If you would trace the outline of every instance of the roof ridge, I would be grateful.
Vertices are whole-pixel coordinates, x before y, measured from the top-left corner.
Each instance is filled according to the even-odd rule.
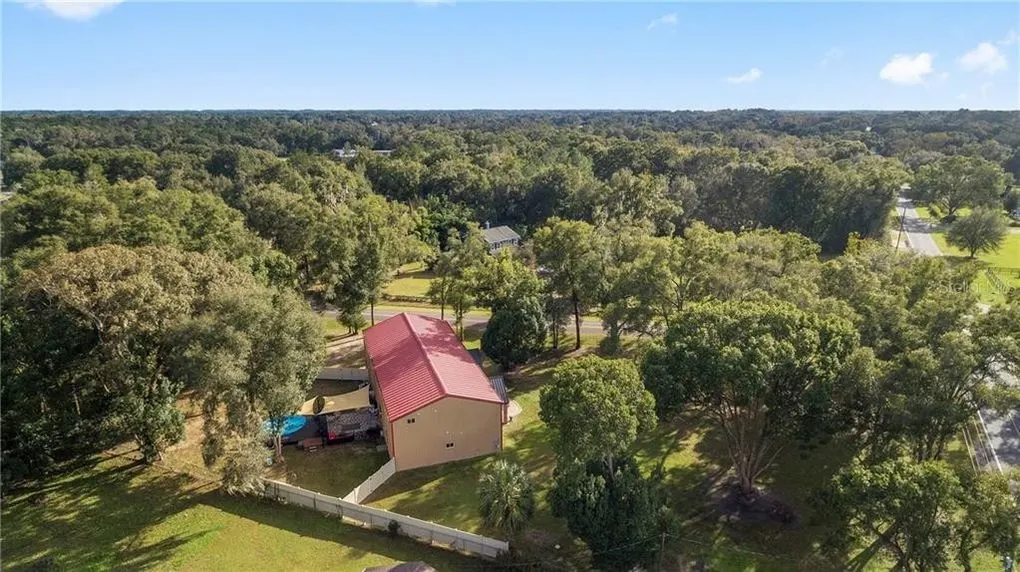
[[[441,394],[445,396],[450,395],[430,356],[419,336],[418,332],[411,323],[407,312],[400,312],[417,345],[432,375],[432,380],[439,388]]]

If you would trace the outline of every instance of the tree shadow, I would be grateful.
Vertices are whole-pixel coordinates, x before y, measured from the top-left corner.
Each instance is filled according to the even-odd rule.
[[[4,529],[4,567],[13,570],[52,565],[61,569],[75,570],[94,568],[139,568],[153,566],[170,560],[180,547],[210,532],[206,531],[172,536],[153,544],[142,544],[144,530],[197,503],[194,496],[208,487],[184,475],[156,473],[140,462],[126,463],[121,459],[114,459],[41,485],[20,490],[6,498],[3,511]]]
[[[271,527],[288,531],[300,536],[341,543],[350,550],[350,557],[357,558],[370,554],[378,554],[400,562],[421,560],[423,550],[428,550],[427,561],[437,569],[456,568],[478,568],[482,566],[482,561],[454,552],[436,547],[431,549],[423,548],[422,544],[405,537],[388,538],[384,531],[374,530],[342,522],[338,518],[295,506],[288,506],[269,499],[253,497],[233,497],[217,492],[211,492],[202,496],[202,503],[234,515]]]
[[[720,469],[711,475],[712,486],[693,489],[706,503],[700,512],[692,511],[697,520],[689,522],[692,534],[706,534],[712,538],[723,537],[742,548],[793,563],[793,568],[824,570],[841,568],[819,549],[827,530],[814,519],[814,509],[809,500],[811,495],[829,482],[834,474],[848,463],[856,451],[850,439],[832,439],[826,443],[810,447],[793,442],[787,445],[758,481],[759,486],[771,499],[779,501],[794,511],[797,516],[795,523],[787,524],[772,521],[756,522],[730,518],[719,508],[733,485],[730,473],[732,462],[728,454],[722,431],[712,424],[694,448],[699,457],[707,461],[707,466]]]

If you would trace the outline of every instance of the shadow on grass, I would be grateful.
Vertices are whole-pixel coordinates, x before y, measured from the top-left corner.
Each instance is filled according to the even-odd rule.
[[[150,567],[169,560],[178,548],[212,531],[201,531],[166,538],[155,544],[141,545],[141,535],[144,530],[195,504],[195,495],[207,488],[183,475],[151,474],[143,463],[114,460],[50,481],[43,485],[15,492],[6,499],[3,510],[4,536],[4,569],[16,570],[47,565],[66,570],[123,568],[132,569]]]
[[[202,503],[239,517],[271,527],[291,532],[300,536],[341,543],[348,548],[347,556],[353,559],[372,554],[382,555],[393,560],[405,562],[422,559],[423,545],[408,538],[389,538],[384,531],[369,529],[342,522],[337,518],[296,506],[288,506],[268,499],[245,497],[233,497],[217,492],[212,492],[202,496]],[[427,561],[437,569],[454,568],[482,569],[486,566],[483,561],[436,547],[428,553]]]
[[[280,479],[305,489],[342,498],[387,462],[389,456],[387,452],[376,451],[374,442],[354,443],[335,444],[313,451],[300,450],[295,446],[284,446],[284,463],[273,466],[268,474],[271,478]]]
[[[688,534],[717,540],[723,538],[747,553],[756,553],[783,563],[779,569],[835,570],[843,567],[842,563],[834,562],[818,548],[827,529],[814,523],[814,509],[809,502],[810,496],[828,483],[837,471],[848,464],[854,453],[854,447],[847,441],[838,438],[811,448],[789,443],[758,481],[760,487],[792,508],[798,516],[797,523],[789,525],[772,522],[752,522],[723,518],[717,507],[726,487],[732,486],[730,474],[732,464],[720,429],[710,425],[694,449],[704,462],[703,467],[685,467],[673,478],[680,482],[688,469],[704,476],[704,468],[720,468],[712,474],[710,482],[694,483],[693,497],[688,496],[687,502],[695,502],[700,497],[703,502],[701,513],[693,511],[687,524]]]

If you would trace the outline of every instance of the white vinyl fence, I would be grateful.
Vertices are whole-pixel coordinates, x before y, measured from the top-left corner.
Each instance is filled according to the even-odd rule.
[[[482,536],[380,509],[364,506],[338,498],[309,491],[277,481],[265,480],[267,497],[308,508],[353,521],[364,526],[386,530],[392,520],[400,525],[401,533],[424,543],[442,545],[453,549],[488,558],[494,558],[509,549],[507,542]]]
[[[322,369],[316,379],[350,381],[369,381],[369,374],[367,369],[360,369],[342,368],[328,367]]]
[[[390,458],[390,460],[355,488],[342,499],[345,501],[360,504],[369,497],[372,493],[395,473],[395,459]]]

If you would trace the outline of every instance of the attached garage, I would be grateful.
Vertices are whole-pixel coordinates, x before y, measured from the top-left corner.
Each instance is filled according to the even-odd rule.
[[[390,456],[395,460],[396,470],[404,470],[495,453],[502,449],[502,426],[506,419],[507,403],[457,338],[451,326],[445,320],[413,314],[401,313],[366,329],[364,339],[371,383],[381,412],[381,422]]]

